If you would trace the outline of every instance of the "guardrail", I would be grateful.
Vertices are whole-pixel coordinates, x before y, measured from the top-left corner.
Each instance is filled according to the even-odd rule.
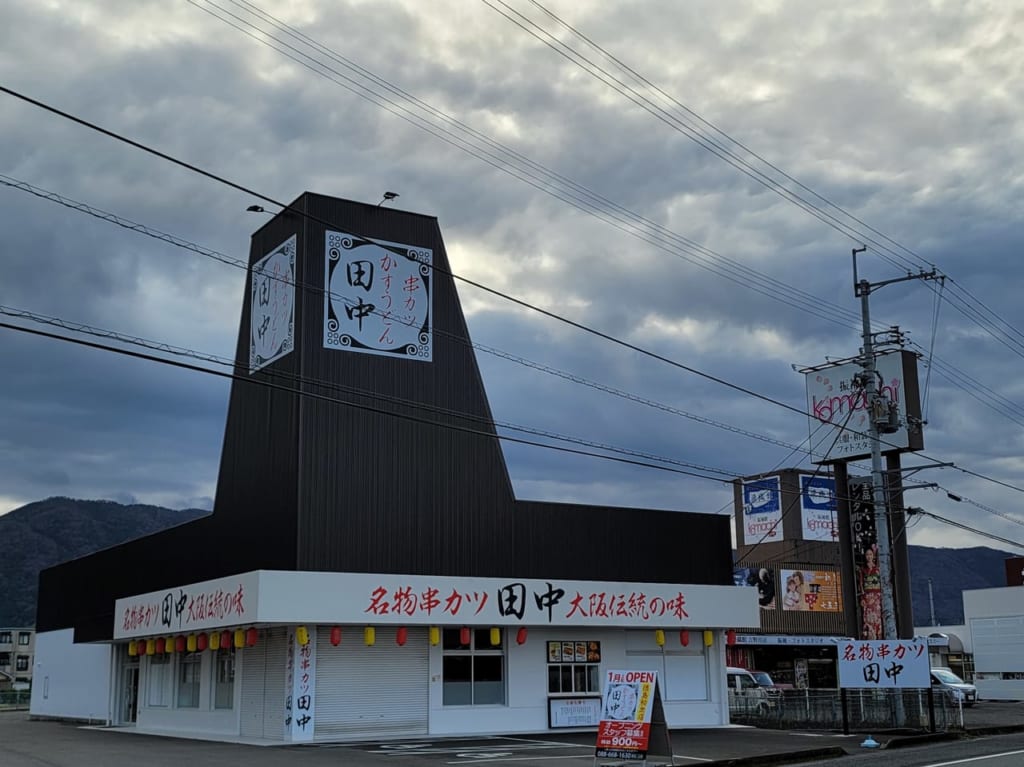
[[[30,704],[31,690],[0,690],[0,709],[28,709]]]

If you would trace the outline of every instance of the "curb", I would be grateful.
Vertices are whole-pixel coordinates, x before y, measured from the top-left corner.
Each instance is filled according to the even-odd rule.
[[[911,747],[931,743],[949,741],[960,740],[967,736],[961,732],[940,732],[938,733],[929,733],[918,735],[901,736],[891,739],[881,746],[884,749]]]
[[[1024,732],[1024,724],[1019,724],[1015,725],[1000,725],[976,727],[966,728],[964,731],[966,736],[975,736],[982,737],[991,735],[1010,734]]]
[[[813,749],[746,756],[707,762],[702,763],[701,767],[761,767],[765,765],[793,764],[808,761],[845,756],[847,752],[841,747],[836,746]]]

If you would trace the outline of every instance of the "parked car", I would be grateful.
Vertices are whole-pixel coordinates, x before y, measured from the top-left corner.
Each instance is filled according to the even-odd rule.
[[[961,702],[968,707],[973,706],[977,699],[977,690],[975,686],[964,681],[948,668],[932,668],[931,673],[932,688],[949,696],[952,700]]]
[[[747,714],[766,715],[773,704],[766,690],[757,681],[751,672],[745,669],[736,667],[727,667],[728,693],[730,712]]]
[[[758,684],[767,694],[770,701],[778,701],[782,695],[782,689],[787,685],[780,685],[776,683],[767,672],[756,670],[750,670],[750,673]]]

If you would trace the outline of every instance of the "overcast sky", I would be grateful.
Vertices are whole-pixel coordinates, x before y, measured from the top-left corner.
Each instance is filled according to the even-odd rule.
[[[1015,2],[587,2],[580,0],[293,2],[102,0],[0,0],[0,84],[284,201],[307,190],[376,204],[386,189],[400,193],[395,207],[437,216],[455,272],[781,403],[805,407],[802,367],[857,354],[861,342],[849,252],[862,243],[861,276],[877,282],[935,266],[948,276],[934,325],[937,283],[890,284],[871,297],[878,325],[899,325],[926,354],[935,345],[928,389],[925,457],[1023,488],[1024,362],[1020,148],[1024,143],[1024,6]],[[52,495],[212,507],[229,386],[222,380],[0,328],[0,513]],[[460,283],[472,340],[656,404],[640,404],[486,352],[477,354],[496,419],[743,476],[808,462],[808,420],[781,407],[585,334]],[[4,185],[0,207],[4,236],[0,304],[224,357],[234,355],[245,272]],[[0,174],[238,258],[247,258],[249,237],[266,216],[244,212],[254,199],[0,93]],[[530,448],[505,446],[517,497],[729,513],[732,489],[720,482]],[[1024,542],[1020,491],[946,467],[916,474],[943,487],[909,493],[906,501],[981,530]],[[909,532],[912,544],[1011,548],[924,518]],[[598,66],[627,85],[616,89],[584,70]],[[564,44],[593,63],[568,60],[545,33]],[[307,40],[272,27],[261,10]],[[46,328],[25,319],[0,318],[24,327]],[[546,10],[604,49],[598,51]],[[946,490],[978,504],[951,502]]]

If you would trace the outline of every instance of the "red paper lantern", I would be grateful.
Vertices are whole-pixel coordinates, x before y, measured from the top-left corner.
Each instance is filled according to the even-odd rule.
[[[687,647],[690,641],[689,632],[687,629],[682,629],[679,634],[680,642],[683,647]]]
[[[726,643],[731,646],[736,644],[736,633],[734,629],[729,629],[726,633]]]
[[[460,644],[468,646],[470,644],[471,638],[470,629],[467,627],[462,627],[460,630]]]
[[[248,647],[252,647],[256,645],[258,633],[256,627],[251,627],[246,631],[245,640],[245,645]]]
[[[175,637],[175,648],[176,652],[184,652],[186,648],[186,639],[184,635],[179,635]]]
[[[342,630],[340,626],[336,626],[331,629],[330,638],[331,644],[336,647],[341,643],[342,635]]]
[[[396,641],[399,646],[404,646],[407,640],[408,633],[408,629],[404,626],[397,629],[396,637]]]
[[[221,633],[220,642],[220,648],[227,650],[232,647],[232,634],[230,630],[226,630]]]
[[[197,651],[205,651],[208,647],[209,643],[208,639],[208,635],[205,633],[199,633],[196,640],[197,644]]]
[[[155,652],[158,654],[164,654],[166,646],[166,641],[164,637],[158,637],[155,641]]]
[[[519,627],[516,637],[516,641],[518,645],[522,645],[526,643],[528,631],[527,627]]]

